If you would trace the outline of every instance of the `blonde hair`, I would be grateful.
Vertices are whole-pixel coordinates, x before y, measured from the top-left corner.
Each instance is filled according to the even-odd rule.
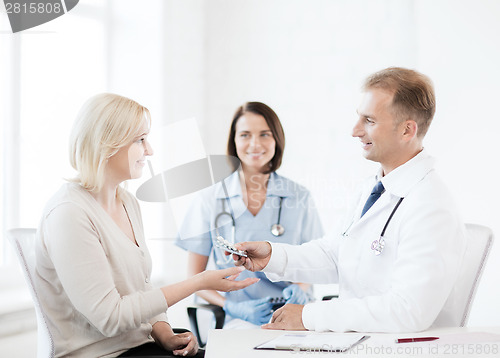
[[[100,192],[104,183],[104,176],[108,158],[112,157],[121,148],[131,143],[140,133],[144,120],[151,121],[149,109],[130,99],[119,95],[108,93],[103,93],[90,98],[84,104],[78,114],[70,136],[70,162],[72,166],[78,173],[77,177],[70,180],[78,183],[84,188],[92,192]]]

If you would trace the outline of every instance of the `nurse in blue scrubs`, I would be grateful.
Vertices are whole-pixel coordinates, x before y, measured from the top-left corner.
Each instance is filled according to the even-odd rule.
[[[281,164],[285,142],[284,132],[278,117],[271,108],[261,102],[248,102],[238,108],[235,114],[231,125],[227,148],[228,155],[237,157],[241,162],[241,167],[225,180],[203,191],[191,206],[181,226],[176,244],[189,251],[188,268],[190,276],[206,270],[211,255],[216,268],[233,267],[231,256],[225,256],[222,250],[216,247],[216,239],[218,234],[231,243],[247,241],[260,241],[264,240],[298,245],[323,236],[323,229],[309,191],[302,186],[276,173]],[[210,303],[223,307],[226,314],[225,327],[245,327],[267,323],[272,316],[272,304],[269,298],[283,298],[288,303],[306,304],[312,297],[310,286],[302,283],[282,282],[270,282],[263,273],[245,271],[240,274],[241,279],[248,277],[258,277],[261,281],[249,287],[223,295],[216,291],[201,291],[196,294]]]

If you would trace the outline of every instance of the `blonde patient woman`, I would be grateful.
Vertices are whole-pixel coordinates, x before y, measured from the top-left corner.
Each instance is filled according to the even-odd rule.
[[[113,94],[101,94],[89,99],[83,106],[73,127],[70,143],[70,162],[78,174],[76,178],[59,189],[46,205],[37,233],[35,283],[47,323],[53,336],[56,357],[68,356],[85,357],[148,356],[202,356],[203,351],[198,351],[197,342],[191,332],[176,334],[168,323],[166,313],[168,307],[199,290],[234,291],[248,286],[258,281],[253,278],[235,281],[239,268],[203,272],[184,281],[161,288],[153,288],[150,282],[152,262],[145,240],[139,205],[133,196],[119,185],[125,181],[141,177],[146,157],[154,153],[147,139],[151,123],[148,109],[130,99]]]

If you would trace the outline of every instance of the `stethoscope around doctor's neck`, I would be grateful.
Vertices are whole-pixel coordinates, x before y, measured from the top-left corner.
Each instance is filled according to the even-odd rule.
[[[395,213],[402,202],[404,198],[405,197],[401,197],[398,201],[390,215],[387,220],[384,226],[379,238],[375,240],[371,243],[371,248],[376,256],[380,255],[384,249],[385,245],[385,241],[384,236],[387,228]],[[354,221],[353,221],[345,231],[343,234],[344,237],[348,236],[348,232]]]

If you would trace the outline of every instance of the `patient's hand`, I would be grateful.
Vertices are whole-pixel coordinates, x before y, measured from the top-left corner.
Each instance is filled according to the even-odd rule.
[[[185,356],[194,356],[198,351],[198,345],[197,340],[194,335],[190,332],[175,334],[172,330],[169,324],[163,321],[158,321],[153,326],[152,335],[156,343],[168,351],[172,351],[174,355]]]
[[[167,342],[162,342],[162,346],[167,350],[172,351],[174,355],[187,356],[192,356],[196,354],[198,350],[198,344],[196,339],[192,332],[187,332],[183,333],[175,334],[169,338]]]
[[[231,268],[216,270],[208,270],[195,275],[198,282],[198,290],[204,290],[208,289],[226,292],[242,289],[247,287],[261,280],[257,278],[247,278],[238,282],[236,279],[241,272],[245,269],[241,267],[231,267]]]

